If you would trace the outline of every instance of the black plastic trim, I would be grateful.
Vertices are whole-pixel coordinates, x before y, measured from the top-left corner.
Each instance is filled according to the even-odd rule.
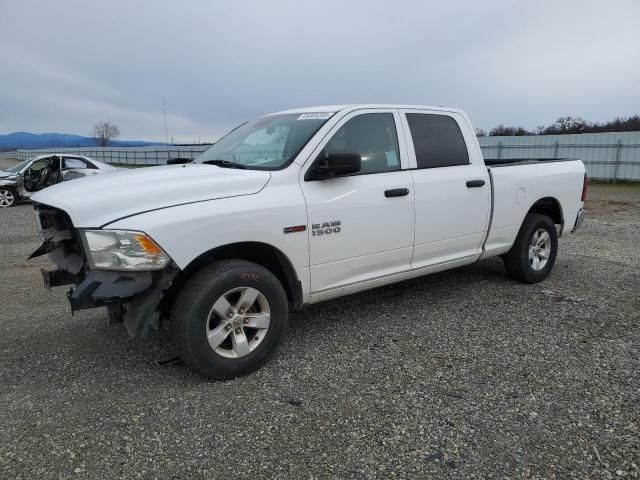
[[[409,189],[407,188],[398,188],[394,189],[386,190],[384,193],[386,198],[395,197],[400,197],[405,196],[409,194]]]
[[[485,236],[482,243],[482,251],[481,255],[478,260],[483,256],[486,250],[486,244],[488,240],[491,230],[493,224],[493,220],[495,205],[495,194],[493,178],[492,174],[491,169],[487,169],[489,179],[490,191],[490,209],[489,220],[486,231]]]
[[[484,186],[486,182],[482,179],[478,179],[476,180],[470,180],[466,182],[466,186],[469,188],[478,188]]]
[[[75,275],[65,270],[56,270],[48,271],[44,269],[41,269],[42,278],[44,287],[49,290],[53,287],[67,285],[75,283],[79,281],[79,278]]]
[[[577,161],[580,159],[572,158],[527,158],[523,159],[485,159],[484,161],[486,166],[494,167],[494,168],[507,166],[528,165],[546,163],[551,163],[573,161]]]
[[[152,274],[149,272],[140,272],[130,273],[106,271],[89,270],[81,283],[74,288],[68,293],[68,297],[72,311],[100,307],[111,301],[119,301],[128,299],[150,287],[152,283]]]

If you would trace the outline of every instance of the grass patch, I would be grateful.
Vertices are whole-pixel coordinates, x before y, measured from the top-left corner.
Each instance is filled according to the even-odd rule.
[[[622,186],[628,186],[634,188],[640,188],[640,180],[617,179],[616,181],[605,179],[593,179],[589,178],[589,184],[592,185],[613,186],[617,185]]]

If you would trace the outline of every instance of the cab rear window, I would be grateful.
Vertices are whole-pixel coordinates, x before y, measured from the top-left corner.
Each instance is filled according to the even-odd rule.
[[[463,136],[457,123],[453,118],[445,115],[413,113],[407,113],[406,115],[414,145],[418,169],[443,167],[469,164],[469,156]]]

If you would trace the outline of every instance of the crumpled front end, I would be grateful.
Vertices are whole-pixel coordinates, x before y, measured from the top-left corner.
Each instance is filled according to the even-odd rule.
[[[12,174],[6,173],[8,174],[0,174],[0,186],[5,187],[9,187],[17,189],[20,185],[20,176],[17,174]]]
[[[130,337],[145,337],[152,328],[159,328],[159,314],[158,307],[165,291],[170,287],[179,269],[172,263],[160,271],[143,271],[139,272],[96,270],[90,268],[80,234],[67,214],[63,210],[37,203],[34,206],[39,235],[44,243],[28,258],[32,258],[46,254],[58,267],[54,270],[42,270],[44,287],[49,288],[57,286],[73,285],[67,294],[72,311],[101,307],[105,307],[124,313],[123,319]]]

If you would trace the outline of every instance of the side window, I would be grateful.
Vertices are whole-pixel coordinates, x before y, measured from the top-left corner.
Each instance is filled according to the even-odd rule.
[[[50,158],[43,158],[38,160],[31,164],[31,165],[28,170],[35,171],[39,171],[43,169],[49,162]]]
[[[66,157],[63,160],[63,169],[83,169],[90,168],[84,160],[76,158]]]
[[[412,113],[407,113],[406,115],[414,145],[418,169],[464,165],[469,164],[469,156],[463,136],[457,123],[452,117],[443,115]]]
[[[333,135],[320,154],[321,159],[333,152],[347,151],[359,153],[362,160],[361,174],[377,173],[400,170],[400,159],[396,128],[392,113],[372,113],[357,116],[349,120]]]

